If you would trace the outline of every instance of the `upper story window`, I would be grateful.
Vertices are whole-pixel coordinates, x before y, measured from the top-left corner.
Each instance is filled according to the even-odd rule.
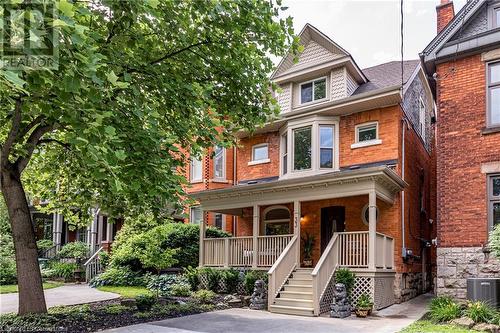
[[[492,26],[493,28],[497,28],[500,27],[500,5],[499,7],[493,8]]]
[[[419,100],[419,128],[420,134],[423,140],[425,141],[425,137],[426,119],[426,110],[424,101],[421,97]]]
[[[262,144],[258,144],[253,146],[252,149],[252,161],[247,164],[252,165],[266,163],[270,161],[268,153],[268,145],[269,144],[266,143]]]
[[[333,168],[334,151],[334,147],[333,143],[334,137],[334,126],[319,125],[320,141],[320,168]]]
[[[500,175],[493,175],[489,177],[488,191],[489,193],[489,210],[490,230],[496,226],[500,224]]]
[[[487,121],[488,126],[500,126],[500,62],[487,64],[488,70],[487,74],[488,80],[488,123]]]
[[[220,146],[216,146],[214,149],[213,168],[214,166],[214,178],[217,179],[225,179],[225,150],[224,148]]]
[[[198,224],[202,223],[203,219],[203,213],[202,209],[198,206],[196,206],[190,208],[190,218],[189,222],[193,224]]]
[[[369,122],[371,123],[366,123],[355,126],[355,143],[351,145],[351,149],[369,146],[383,143],[379,138],[378,122]]]
[[[306,82],[300,84],[300,103],[303,104],[319,100],[326,98],[326,77]]]
[[[288,137],[287,133],[285,133],[282,135],[281,144],[281,157],[282,173],[283,175],[287,174],[288,168]]]
[[[193,157],[191,160],[190,167],[190,181],[193,182],[201,181],[202,179],[202,161],[201,159],[197,159]]]
[[[312,165],[312,158],[311,154],[312,148],[312,129],[311,125],[306,127],[298,128],[293,130],[293,147],[294,145],[293,154],[294,155],[293,162],[293,167],[295,171],[306,170],[311,169]]]

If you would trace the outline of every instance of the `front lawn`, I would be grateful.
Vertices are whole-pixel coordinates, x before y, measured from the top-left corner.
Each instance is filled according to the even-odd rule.
[[[18,291],[18,286],[16,285],[0,285],[0,294],[15,293],[19,292]],[[60,282],[44,282],[43,284],[43,288],[46,289],[50,289],[62,286],[64,284]]]
[[[138,295],[142,295],[146,294],[150,295],[151,293],[147,288],[138,286],[101,286],[96,288],[98,289],[98,290],[106,292],[110,292],[114,293],[119,294],[123,297],[128,298],[134,298],[138,296]]]
[[[479,331],[463,328],[457,326],[445,324],[436,324],[431,321],[427,320],[419,320],[402,330],[400,333],[470,333],[479,332]]]

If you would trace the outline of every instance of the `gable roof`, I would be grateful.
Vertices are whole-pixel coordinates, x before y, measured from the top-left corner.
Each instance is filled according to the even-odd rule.
[[[304,52],[299,55],[299,59],[314,59],[313,65],[318,65],[327,63],[336,60],[344,59],[352,63],[355,71],[359,72],[360,78],[363,81],[367,81],[366,80],[361,71],[348,52],[315,27],[308,23],[307,23],[298,35],[300,44],[304,46]],[[282,76],[289,74],[304,68],[306,66],[302,66],[294,61],[294,55],[289,52],[280,62],[271,76],[271,79],[275,79]]]

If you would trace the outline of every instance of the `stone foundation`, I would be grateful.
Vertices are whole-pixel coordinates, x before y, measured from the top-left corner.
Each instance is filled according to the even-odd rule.
[[[447,295],[455,298],[462,299],[466,299],[466,279],[474,277],[500,277],[500,261],[496,259],[490,254],[488,260],[481,247],[454,247],[452,248],[437,248],[437,281],[436,283],[437,295]]]
[[[396,273],[394,281],[394,291],[395,299],[396,303],[400,303],[405,302],[415,297],[424,292],[423,287],[422,272],[417,272],[415,273]]]

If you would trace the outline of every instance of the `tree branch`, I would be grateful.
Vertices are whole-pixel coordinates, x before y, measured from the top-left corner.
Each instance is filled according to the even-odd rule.
[[[40,139],[38,142],[39,145],[43,144],[54,143],[58,144],[63,147],[66,148],[70,148],[70,146],[69,144],[56,139],[50,138],[46,138],[48,139]]]
[[[39,143],[40,140],[43,135],[53,130],[55,126],[54,127],[54,123],[49,125],[39,126],[35,128],[26,142],[27,146],[27,151],[25,156],[20,156],[15,162],[19,172],[21,174],[29,162],[36,147]]]
[[[12,125],[5,143],[2,148],[1,153],[2,158],[1,162],[4,166],[7,160],[8,162],[8,157],[11,149],[14,144],[19,132],[22,116],[21,112],[22,106],[22,101],[20,97],[16,99],[16,103],[12,120]]]

